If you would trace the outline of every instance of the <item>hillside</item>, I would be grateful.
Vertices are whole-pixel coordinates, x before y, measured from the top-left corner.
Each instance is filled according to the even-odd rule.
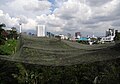
[[[7,83],[14,84],[119,84],[120,80],[120,55],[120,44],[114,44],[92,45],[92,46],[75,43],[68,41],[60,41],[54,38],[44,38],[30,37],[24,36],[21,40],[22,43],[23,41],[21,49],[16,54],[9,56],[0,56],[0,83],[3,84],[9,84]]]
[[[23,37],[22,38],[23,46],[21,48],[19,52],[18,52],[10,58],[7,55],[7,58],[8,60],[21,62],[33,64],[47,65],[62,66],[78,64],[85,63],[100,61],[114,59],[119,58],[120,53],[119,50],[115,50],[114,48],[115,44],[114,43],[110,44],[108,44],[92,45],[93,46],[81,44],[68,41],[61,41],[57,39],[53,38],[49,38],[45,37],[43,38],[33,37],[25,36]],[[4,55],[4,57],[3,60],[5,57]]]

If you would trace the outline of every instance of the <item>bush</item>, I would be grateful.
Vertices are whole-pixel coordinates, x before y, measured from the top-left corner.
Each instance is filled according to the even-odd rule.
[[[9,40],[5,42],[5,44],[0,46],[0,54],[3,55],[9,55],[15,53],[16,49],[15,48],[17,44],[17,40],[13,40],[9,39]]]
[[[77,41],[78,43],[87,44],[88,44],[88,41]]]

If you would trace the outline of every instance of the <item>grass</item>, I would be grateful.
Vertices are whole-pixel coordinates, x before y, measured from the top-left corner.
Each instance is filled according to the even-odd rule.
[[[11,57],[13,58],[9,58],[9,60],[13,60],[15,61],[28,63],[35,64],[47,65],[58,66],[62,66],[78,64],[94,62],[99,61],[108,60],[112,59],[119,58],[120,52],[119,52],[120,50],[114,50],[117,49],[113,47],[115,47],[115,44],[105,44],[95,45],[89,46],[91,45],[85,45],[77,43],[66,41],[61,41],[54,38],[49,38],[45,37],[40,38],[36,37],[27,37],[23,36],[22,38],[23,44],[22,48],[16,53],[15,54],[15,55]]]
[[[113,59],[119,57],[120,52],[115,50],[114,48],[110,48],[115,45],[113,44],[105,44],[95,45],[89,46],[91,45],[85,45],[77,43],[65,41],[60,41],[54,38],[50,38],[44,37],[46,38],[29,37],[23,37],[23,42],[24,44],[21,50],[21,51],[20,55],[18,55],[14,56],[14,60],[17,60],[28,63],[35,64],[49,65],[62,66],[78,64],[92,62],[100,61],[105,60]]]

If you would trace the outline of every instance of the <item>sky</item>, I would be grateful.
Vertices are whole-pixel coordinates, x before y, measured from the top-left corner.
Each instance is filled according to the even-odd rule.
[[[22,30],[25,31],[29,32],[30,31],[36,31],[36,26],[39,25],[45,25],[46,27],[46,31],[48,31],[57,34],[65,34],[69,33],[74,34],[74,32],[81,32],[83,36],[84,35],[92,35],[101,36],[105,35],[105,31],[109,29],[109,28],[113,28],[119,30],[120,32],[120,0],[0,0],[0,23],[5,23],[7,27],[13,27],[13,26],[19,29],[19,23],[22,23]]]

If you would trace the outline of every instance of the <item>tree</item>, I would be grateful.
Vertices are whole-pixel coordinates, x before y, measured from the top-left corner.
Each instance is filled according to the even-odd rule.
[[[11,38],[13,39],[17,39],[17,35],[18,37],[17,33],[17,29],[14,27],[10,28],[12,29],[10,33]]]
[[[0,23],[0,45],[5,43],[5,38],[3,34],[4,31],[5,33],[5,30],[1,27],[6,27],[6,25],[2,23],[1,25]]]
[[[117,31],[119,30],[116,30],[115,35],[114,41],[115,40],[116,41],[120,41],[120,32]]]
[[[5,27],[7,26],[3,23],[1,25],[0,23],[0,28]]]

